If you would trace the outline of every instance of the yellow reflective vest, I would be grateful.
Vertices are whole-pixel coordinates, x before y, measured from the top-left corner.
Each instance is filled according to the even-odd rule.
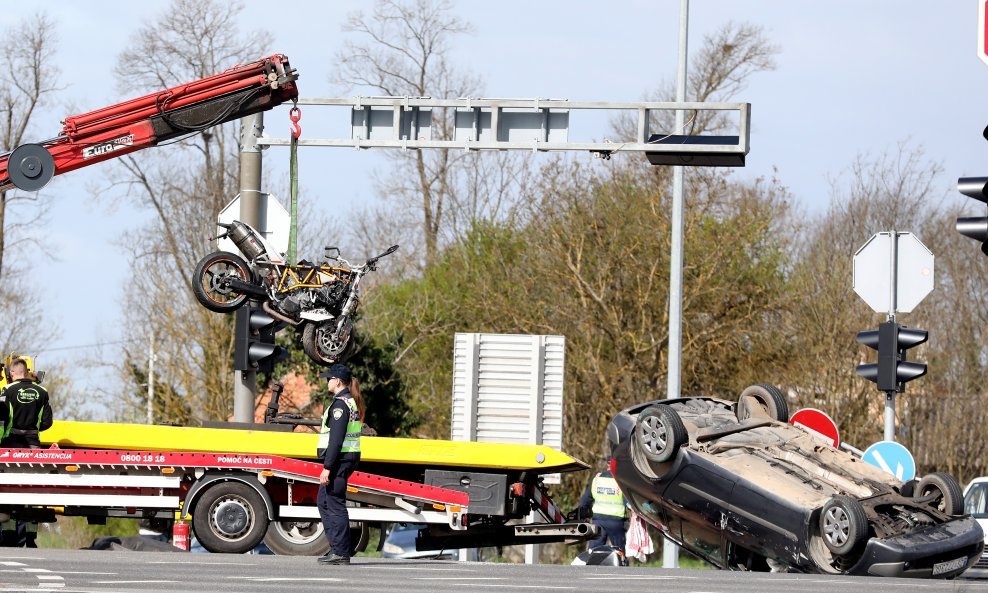
[[[613,477],[598,475],[592,480],[591,490],[593,498],[593,502],[592,511],[594,516],[605,515],[621,518],[625,518],[626,514],[626,507],[624,498],[616,481]]]

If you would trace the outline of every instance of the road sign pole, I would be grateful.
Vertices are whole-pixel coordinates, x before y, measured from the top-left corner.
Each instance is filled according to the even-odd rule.
[[[884,418],[884,440],[889,441],[895,441],[895,411],[896,391],[887,391],[886,394]]]
[[[897,289],[898,279],[897,275],[898,265],[898,249],[899,235],[893,228],[890,232],[890,297],[887,321],[895,322],[895,315],[897,308]],[[895,416],[896,390],[885,391],[886,396],[884,414],[884,440],[894,441],[895,429]]]

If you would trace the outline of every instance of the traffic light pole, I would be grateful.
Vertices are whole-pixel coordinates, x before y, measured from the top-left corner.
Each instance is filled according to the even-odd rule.
[[[263,114],[257,113],[241,119],[241,134],[239,160],[240,168],[239,182],[240,204],[240,220],[263,232],[264,228],[261,219],[261,179],[262,163],[261,148],[257,143],[263,130]],[[253,422],[257,387],[256,370],[234,370],[234,406],[233,421],[238,422]]]
[[[892,238],[890,252],[890,285],[889,310],[887,322],[896,323],[895,313],[897,309],[898,257],[898,234],[893,228],[891,232]],[[883,439],[889,441],[895,441],[895,421],[896,389],[885,390],[884,428]],[[892,339],[894,350],[897,336]],[[895,361],[891,364],[895,369]]]

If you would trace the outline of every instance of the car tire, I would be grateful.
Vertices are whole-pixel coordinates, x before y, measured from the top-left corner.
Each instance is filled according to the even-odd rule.
[[[939,510],[949,515],[959,515],[963,513],[963,493],[956,479],[949,474],[942,472],[936,472],[923,477],[916,486],[913,493],[914,498],[925,498],[935,494],[936,497],[930,504]]]
[[[819,528],[824,544],[835,556],[845,556],[855,551],[868,537],[868,523],[864,508],[858,500],[844,495],[836,495],[822,507],[819,517]]]
[[[639,414],[635,429],[634,438],[637,446],[647,460],[654,463],[662,463],[671,460],[676,454],[680,448],[688,439],[688,433],[680,417],[673,409],[666,405],[655,405],[646,409]]]
[[[746,407],[741,404],[744,398],[749,396],[754,397],[765,410],[770,417],[780,422],[788,422],[789,418],[789,414],[788,405],[785,398],[776,386],[768,384],[757,384],[748,387],[743,391],[739,397],[736,412],[739,421],[747,420]]]

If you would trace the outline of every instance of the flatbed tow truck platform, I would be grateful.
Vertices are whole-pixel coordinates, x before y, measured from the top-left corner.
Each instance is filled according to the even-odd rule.
[[[58,421],[40,436],[47,449],[0,449],[0,515],[51,522],[57,514],[86,516],[94,523],[110,516],[171,518],[179,510],[205,548],[217,552],[244,552],[262,541],[277,554],[320,555],[329,549],[315,505],[321,464],[314,462],[317,434],[272,430],[268,424],[231,424],[230,429]],[[361,440],[361,469],[350,478],[347,497],[352,526],[357,528],[355,552],[366,545],[368,523],[429,523],[420,540],[440,542],[447,548],[585,540],[596,534],[596,528],[585,522],[570,523],[552,501],[541,479],[545,474],[586,469],[584,463],[544,445],[462,442],[364,436]],[[538,523],[525,523],[533,510],[542,518]]]

